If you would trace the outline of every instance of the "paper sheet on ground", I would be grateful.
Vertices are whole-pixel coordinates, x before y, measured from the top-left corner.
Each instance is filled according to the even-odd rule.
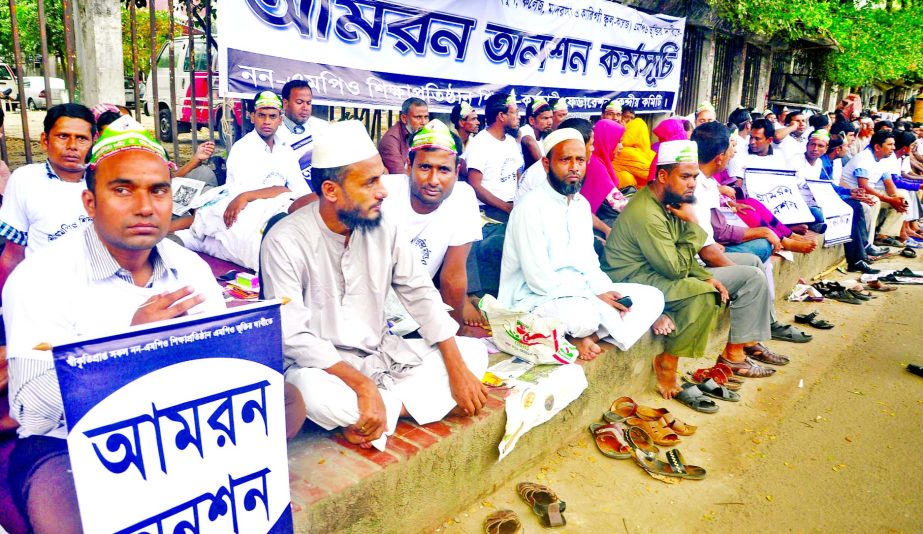
[[[824,235],[824,247],[833,246],[851,241],[851,233],[853,213],[852,208],[842,200],[829,182],[808,180],[807,184],[814,198],[824,213],[827,229]]]
[[[784,224],[796,224],[812,222],[814,218],[800,193],[796,182],[795,171],[760,169],[746,169],[744,181],[744,186],[748,196],[758,200],[780,221]]]
[[[514,448],[523,435],[533,428],[549,420],[578,397],[587,388],[588,384],[582,365],[543,365],[536,366],[515,380],[511,381],[514,385],[510,395],[506,401],[506,412],[507,418],[505,434],[499,444],[499,461],[506,457]]]

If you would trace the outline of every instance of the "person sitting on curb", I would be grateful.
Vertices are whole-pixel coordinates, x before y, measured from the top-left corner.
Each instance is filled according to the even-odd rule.
[[[400,416],[411,416],[420,424],[435,422],[452,412],[458,415],[476,415],[487,402],[487,388],[480,382],[487,367],[487,349],[480,340],[456,336],[459,326],[449,314],[428,273],[413,255],[412,246],[391,223],[382,220],[381,207],[388,194],[380,178],[387,170],[361,121],[334,122],[315,144],[312,168],[313,187],[320,199],[283,218],[266,234],[261,251],[261,281],[266,298],[291,298],[281,310],[286,381],[297,387],[304,399],[308,419],[327,429],[342,428],[345,439],[362,447],[383,449]],[[390,333],[384,308],[389,290],[393,290],[418,325],[421,339],[406,339]]]
[[[684,395],[676,373],[679,357],[703,357],[721,304],[729,304],[731,319],[729,340],[717,362],[728,364],[739,376],[760,378],[772,375],[775,371],[758,365],[746,354],[745,346],[770,338],[771,296],[762,269],[749,266],[730,266],[707,269],[699,264],[696,257],[708,237],[696,219],[694,189],[699,172],[697,144],[690,141],[672,141],[660,144],[657,178],[636,194],[617,221],[605,247],[609,277],[616,282],[631,282],[654,286],[662,291],[666,300],[665,313],[654,325],[654,332],[666,336],[665,351],[655,356],[653,362],[659,392],[666,399],[676,397],[684,403],[699,405],[701,392]],[[787,358],[775,355],[774,363],[787,364]]]
[[[581,133],[573,128],[562,128],[554,131],[546,140],[546,155],[543,161],[547,174],[545,183],[525,195],[513,208],[503,252],[499,304],[505,308],[560,320],[583,360],[593,360],[601,351],[597,341],[610,339],[620,350],[628,350],[656,320],[663,309],[663,296],[656,288],[634,284],[614,284],[601,269],[595,249],[590,204],[579,192],[583,183],[586,167],[586,146]],[[622,300],[627,295],[631,302]]]
[[[19,423],[18,438],[9,463],[14,500],[36,534],[82,532],[66,439],[67,431],[62,400],[51,352],[40,347],[123,332],[131,326],[175,318],[187,314],[215,312],[225,308],[222,292],[207,264],[195,254],[164,238],[169,231],[172,206],[170,165],[163,147],[131,117],[123,117],[110,125],[94,146],[81,202],[92,222],[83,229],[71,232],[55,245],[31,254],[11,276],[3,292],[5,328],[8,342],[11,414]],[[285,387],[287,436],[292,437],[303,424],[305,410],[295,388]]]

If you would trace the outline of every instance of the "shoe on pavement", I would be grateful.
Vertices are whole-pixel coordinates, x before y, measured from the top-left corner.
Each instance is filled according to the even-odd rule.
[[[881,271],[870,266],[869,263],[863,260],[857,262],[848,266],[847,271],[850,272],[858,272],[864,274],[879,274]]]
[[[882,256],[890,252],[890,248],[885,246],[868,245],[865,250],[867,254],[875,256]]]

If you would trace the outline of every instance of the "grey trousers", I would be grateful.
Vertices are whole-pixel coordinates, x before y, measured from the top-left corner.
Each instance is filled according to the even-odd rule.
[[[707,268],[728,290],[730,300],[729,304],[731,320],[729,336],[729,343],[738,344],[767,340],[771,337],[770,325],[771,321],[772,296],[769,292],[762,264],[754,257],[760,266],[750,265],[738,265],[727,267]],[[736,262],[738,258],[732,257],[732,261]]]
[[[726,256],[737,265],[742,266],[750,266],[758,268],[763,271],[764,276],[767,281],[767,288],[770,294],[770,321],[773,325],[776,321],[776,317],[773,297],[775,293],[774,289],[774,285],[770,279],[773,275],[771,265],[767,270],[768,259],[766,263],[762,262],[759,257],[751,253],[726,253]]]

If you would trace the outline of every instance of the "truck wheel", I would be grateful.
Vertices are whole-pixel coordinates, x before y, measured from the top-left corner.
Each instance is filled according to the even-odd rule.
[[[159,111],[158,130],[158,134],[161,141],[166,142],[172,142],[173,138],[171,115],[169,108],[164,108]]]

